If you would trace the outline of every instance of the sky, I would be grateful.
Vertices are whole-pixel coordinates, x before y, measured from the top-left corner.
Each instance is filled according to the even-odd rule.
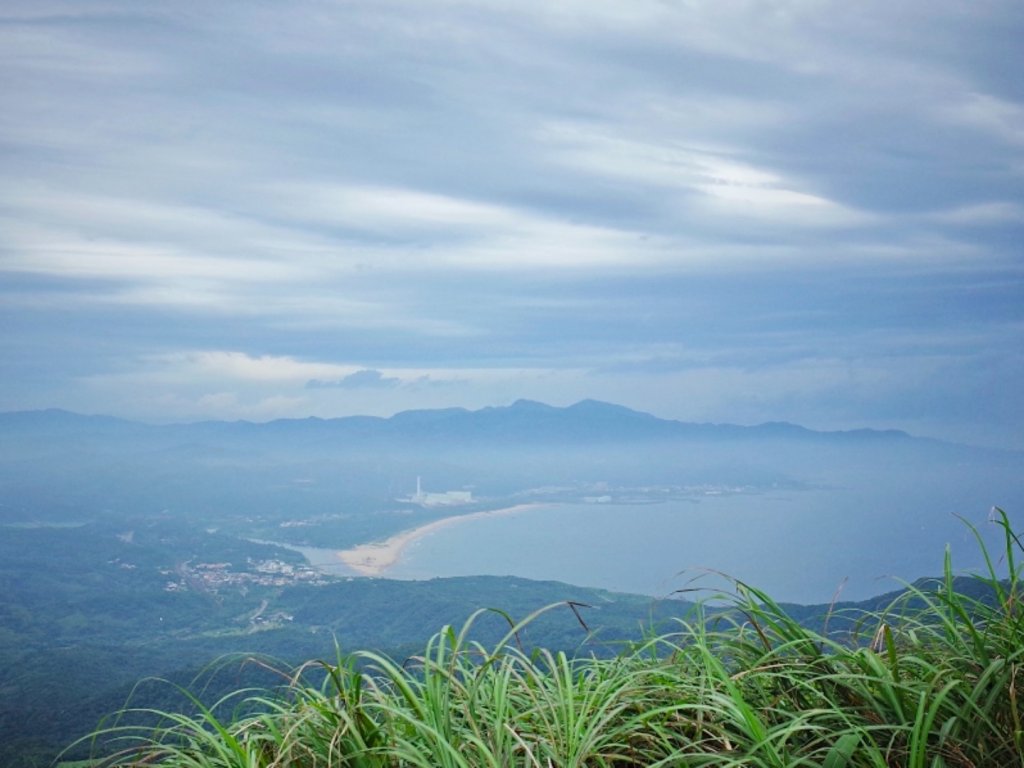
[[[222,0],[4,0],[0,10],[0,411],[57,407],[156,422],[395,413],[410,408],[502,406],[522,397],[562,405],[593,397],[674,419],[751,424],[785,419],[818,429],[887,428],[986,445],[1024,448],[1024,6],[1019,0],[744,0],[478,0]]]

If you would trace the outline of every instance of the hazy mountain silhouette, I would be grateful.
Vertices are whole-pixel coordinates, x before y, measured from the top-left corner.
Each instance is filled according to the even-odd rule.
[[[230,421],[208,421],[157,426],[101,415],[84,415],[58,409],[0,413],[0,427],[7,433],[30,433],[53,436],[137,437],[250,439],[271,438],[347,439],[483,440],[499,442],[563,441],[568,442],[587,441],[616,442],[659,439],[690,439],[713,440],[752,439],[889,441],[915,439],[900,430],[815,431],[789,422],[771,422],[750,426],[722,423],[694,423],[663,419],[624,406],[586,399],[565,408],[528,400],[519,400],[508,406],[488,407],[477,410],[458,408],[402,411],[389,418],[362,416],[331,418],[280,419],[266,422]]]

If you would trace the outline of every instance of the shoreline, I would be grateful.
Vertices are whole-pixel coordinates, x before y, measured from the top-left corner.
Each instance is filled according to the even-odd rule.
[[[396,534],[382,541],[358,545],[352,548],[335,552],[338,559],[350,569],[363,576],[379,576],[400,561],[406,548],[411,544],[432,533],[463,521],[516,514],[545,506],[546,504],[536,502],[520,504],[495,510],[484,510],[467,514],[445,517]]]

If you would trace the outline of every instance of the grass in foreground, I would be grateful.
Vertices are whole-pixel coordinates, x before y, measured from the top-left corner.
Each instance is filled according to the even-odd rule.
[[[610,659],[580,659],[543,650],[526,653],[517,644],[518,633],[537,614],[514,626],[494,649],[470,640],[475,614],[459,632],[447,626],[428,643],[423,655],[401,664],[380,654],[362,652],[304,666],[292,675],[286,696],[250,696],[244,703],[259,712],[225,720],[202,708],[198,717],[156,712],[164,724],[154,729],[112,727],[97,734],[121,750],[101,764],[111,766],[163,765],[178,768],[270,768],[274,766],[361,768],[420,766],[427,768],[534,768],[586,766],[709,766],[849,768],[1024,767],[1024,672],[1024,607],[1017,553],[1022,545],[1003,511],[995,510],[1005,538],[1002,575],[975,530],[988,566],[979,598],[957,591],[947,551],[943,579],[928,589],[913,586],[885,611],[859,617],[862,630],[857,636],[829,637],[803,628],[762,592],[740,583],[727,612],[697,610],[670,633],[649,637]]]

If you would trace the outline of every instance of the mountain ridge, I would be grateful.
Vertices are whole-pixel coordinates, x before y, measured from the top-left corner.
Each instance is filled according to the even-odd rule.
[[[512,419],[557,422],[562,426],[586,420],[645,427],[652,432],[674,430],[676,435],[718,432],[747,436],[768,435],[772,436],[809,437],[813,436],[932,440],[895,429],[860,428],[848,430],[818,430],[788,421],[770,421],[747,425],[730,422],[699,422],[668,419],[620,405],[592,399],[585,399],[564,407],[520,398],[507,406],[487,406],[474,410],[460,407],[403,410],[387,417],[366,415],[331,417],[286,417],[264,421],[215,419],[159,424],[102,414],[85,414],[61,408],[51,408],[0,412],[0,426],[40,426],[141,427],[155,430],[210,429],[216,430],[237,429],[249,430],[295,428],[303,427],[315,429],[346,427],[369,428],[421,427],[456,422],[463,426],[475,422],[491,426]]]
[[[909,434],[903,430],[866,427],[846,430],[819,430],[786,421],[770,421],[749,425],[726,422],[697,422],[666,419],[621,405],[589,399],[561,407],[521,398],[508,405],[488,406],[473,410],[459,407],[402,410],[390,416],[356,415],[324,418],[317,416],[260,421],[240,420],[208,420],[163,424],[155,424],[99,414],[83,414],[61,409],[0,412],[0,446],[14,451],[20,438],[26,451],[32,446],[50,451],[63,442],[128,446],[132,440],[139,440],[139,448],[163,448],[169,443],[207,443],[244,449],[312,451],[383,451],[405,453],[415,450],[540,449],[564,446],[578,449],[638,445],[676,445],[693,449],[703,445],[743,445],[755,450],[761,445],[822,446],[867,450],[874,446],[913,447],[950,454],[964,452],[977,456],[1020,459],[1024,451],[974,445]]]

